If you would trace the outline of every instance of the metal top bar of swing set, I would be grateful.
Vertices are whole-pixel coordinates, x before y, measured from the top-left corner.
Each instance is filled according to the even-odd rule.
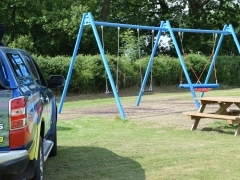
[[[115,23],[103,22],[95,21],[95,25],[98,25],[112,27],[129,28],[136,29],[153,30],[159,31],[159,30],[163,31],[161,32],[168,31],[168,28],[163,26],[164,27],[147,26],[136,25],[126,24]],[[226,31],[220,30],[212,30],[194,29],[189,29],[175,28],[171,28],[172,31],[177,32],[181,32],[198,33],[204,33],[221,34],[231,34],[231,32],[230,32],[227,27]]]

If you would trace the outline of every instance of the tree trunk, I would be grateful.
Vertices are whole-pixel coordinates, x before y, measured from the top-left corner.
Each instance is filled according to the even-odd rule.
[[[212,0],[206,0],[202,1],[196,0],[188,0],[189,8],[189,13],[194,16],[197,17],[201,16],[202,11],[204,6],[210,2]]]
[[[109,10],[110,2],[112,0],[104,0],[102,5],[101,18],[102,21],[106,21],[107,19],[108,14]]]

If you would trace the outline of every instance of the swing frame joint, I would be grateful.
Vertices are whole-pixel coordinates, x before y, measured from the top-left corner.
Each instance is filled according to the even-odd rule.
[[[88,15],[87,13],[84,19],[84,25],[91,25],[91,23]]]
[[[166,22],[164,22],[162,28],[161,29],[162,33],[168,32],[169,30],[169,28]]]
[[[231,33],[231,29],[228,25],[225,30],[226,31],[225,35],[230,35]]]

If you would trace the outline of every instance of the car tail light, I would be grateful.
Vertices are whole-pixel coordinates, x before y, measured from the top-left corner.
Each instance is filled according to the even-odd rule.
[[[19,97],[21,98],[16,98],[11,100],[10,103],[10,125],[12,130],[21,128],[26,126],[26,98],[24,97]]]

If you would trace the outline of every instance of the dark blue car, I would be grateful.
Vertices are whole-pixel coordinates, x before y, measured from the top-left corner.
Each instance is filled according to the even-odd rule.
[[[50,89],[51,88],[59,87],[64,85],[65,79],[59,75],[54,75],[50,76],[48,81],[45,81],[44,77],[38,65],[28,52],[18,49],[5,47],[1,40],[4,34],[5,26],[0,23],[0,179],[29,179],[40,180],[44,179],[43,166],[48,156],[56,156],[57,152],[57,134],[56,130],[57,118],[57,108],[56,99]]]

